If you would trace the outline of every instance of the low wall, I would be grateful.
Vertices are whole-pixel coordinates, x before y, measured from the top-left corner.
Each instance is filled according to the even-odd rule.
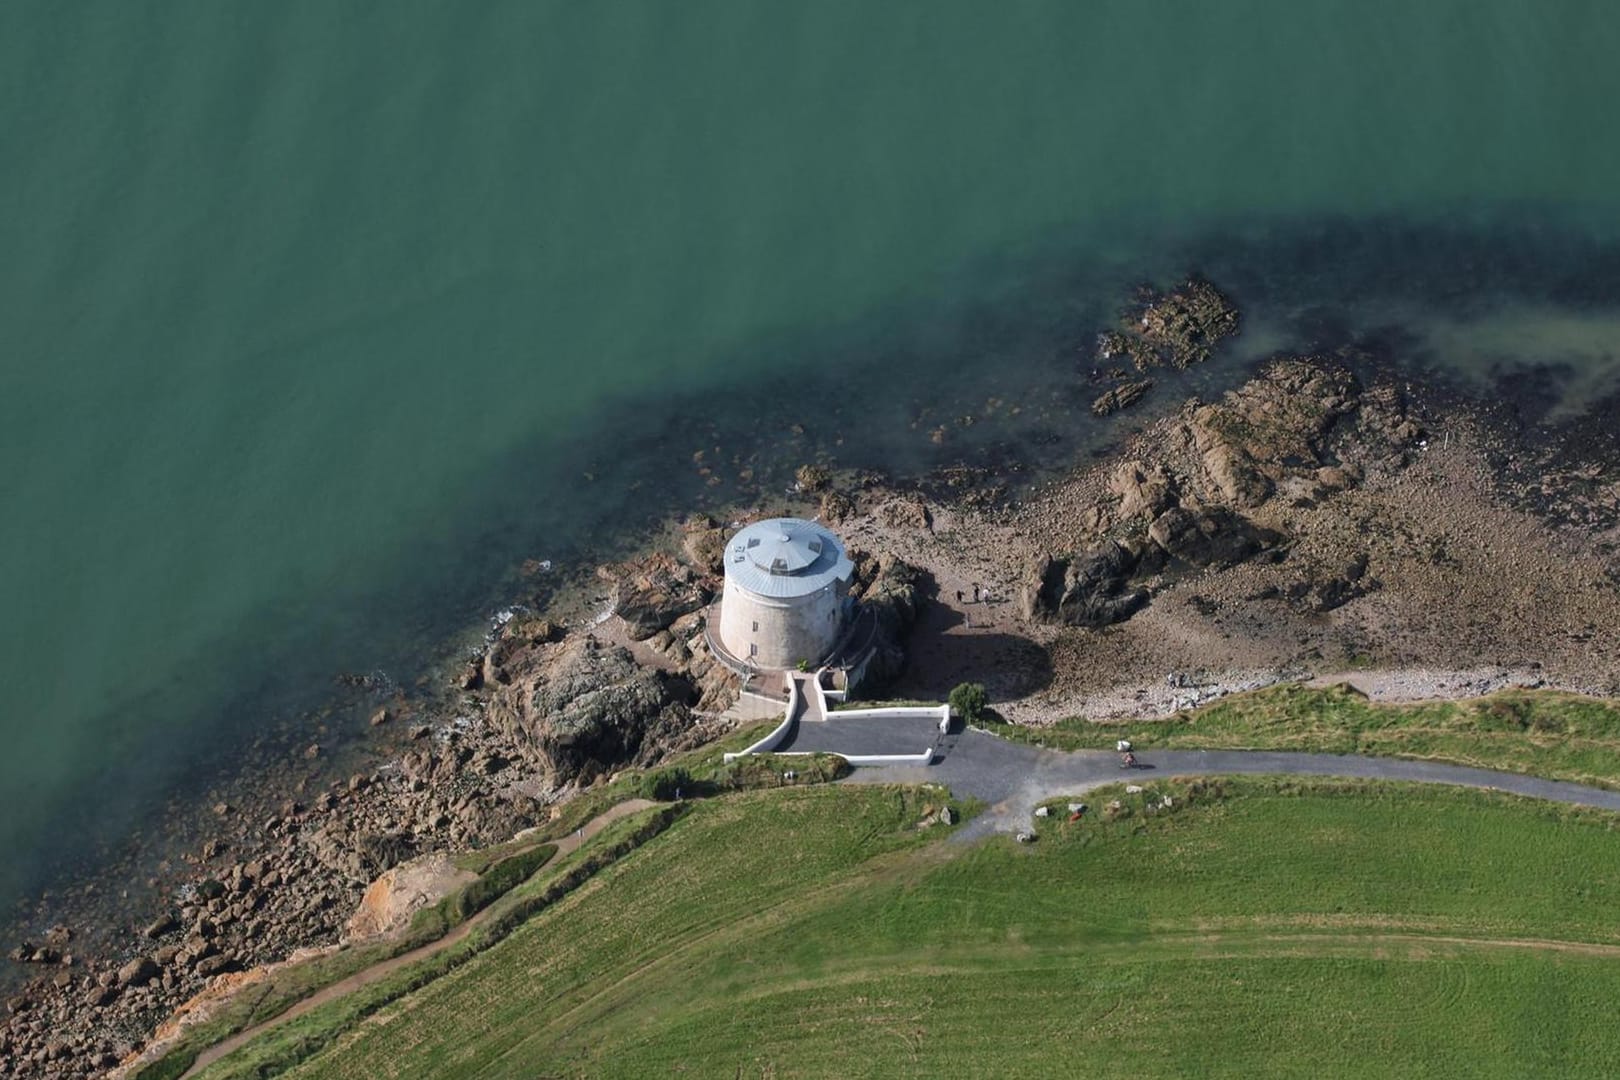
[[[828,717],[859,719],[910,718],[926,718],[935,720],[942,735],[948,733],[951,712],[948,703],[937,706],[902,706],[830,710],[827,703],[835,694],[841,703],[847,699],[847,693],[840,691],[828,691],[821,686],[819,671],[815,677],[810,680],[815,692],[819,696],[822,715]]]
[[[776,728],[755,743],[742,751],[733,753],[729,752],[723,755],[723,762],[729,763],[741,757],[771,751],[782,742],[790,730],[799,704],[797,685],[797,681],[790,678],[788,682],[788,694],[782,721]]]

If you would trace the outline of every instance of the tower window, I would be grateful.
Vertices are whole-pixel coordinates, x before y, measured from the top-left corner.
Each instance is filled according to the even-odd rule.
[[[759,630],[759,624],[756,620],[752,624],[752,629],[756,634]]]
[[[756,643],[750,643],[749,652],[750,657],[756,657],[758,652],[758,647]]]

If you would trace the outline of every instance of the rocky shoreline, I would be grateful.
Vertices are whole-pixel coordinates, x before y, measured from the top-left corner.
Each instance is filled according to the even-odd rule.
[[[1507,425],[1484,404],[1407,381],[1385,356],[1353,349],[1277,357],[1219,402],[1192,401],[1134,434],[1115,455],[1031,491],[1009,493],[1001,478],[961,465],[905,485],[813,464],[799,470],[797,496],[750,513],[809,508],[839,529],[856,555],[861,597],[880,610],[885,665],[897,696],[939,698],[968,674],[985,683],[1002,715],[1020,724],[1163,713],[1268,682],[1350,674],[1396,696],[1462,695],[1509,683],[1620,693],[1620,647],[1605,630],[1620,624],[1620,461]],[[266,783],[248,797],[211,806],[209,834],[160,887],[165,903],[137,918],[115,947],[82,952],[83,934],[64,924],[9,950],[37,976],[9,1000],[0,1033],[0,1076],[97,1076],[140,1049],[156,1027],[189,997],[294,954],[390,929],[350,924],[369,885],[405,864],[504,841],[615,772],[711,741],[735,726],[736,679],[709,655],[702,636],[730,523],[699,516],[673,526],[642,555],[559,592],[546,610],[509,612],[477,655],[428,695],[395,694],[370,712],[381,760],[336,781],[296,791]],[[1195,280],[1169,293],[1147,293],[1096,346],[1098,365],[1127,356],[1136,370],[1109,369],[1095,411],[1128,409],[1152,389],[1146,371],[1198,362],[1238,328],[1237,310],[1212,286]]]

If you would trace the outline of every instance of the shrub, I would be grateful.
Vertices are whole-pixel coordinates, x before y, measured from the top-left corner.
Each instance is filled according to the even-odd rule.
[[[668,767],[647,772],[642,778],[641,785],[644,797],[659,801],[669,801],[680,795],[690,794],[693,790],[693,780],[686,768],[676,767]]]
[[[981,683],[960,683],[950,693],[948,701],[953,711],[966,723],[976,723],[983,717],[988,705],[988,694]]]

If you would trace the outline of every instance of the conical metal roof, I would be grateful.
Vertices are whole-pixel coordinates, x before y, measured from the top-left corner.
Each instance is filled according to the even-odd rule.
[[[757,594],[779,598],[812,594],[835,580],[847,580],[854,570],[841,544],[831,532],[816,523],[800,519],[776,518],[753,523],[737,533],[728,544],[725,566],[727,580]]]

